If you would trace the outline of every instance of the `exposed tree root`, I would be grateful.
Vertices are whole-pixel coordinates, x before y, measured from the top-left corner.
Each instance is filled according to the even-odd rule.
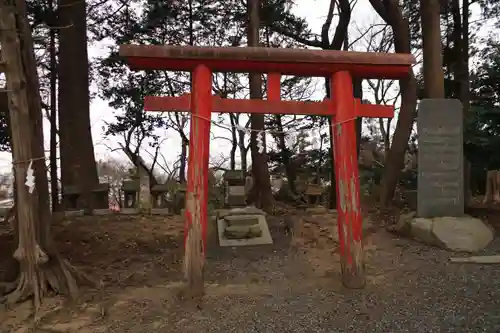
[[[3,301],[8,305],[24,301],[32,297],[35,309],[39,308],[45,296],[50,292],[58,294],[66,295],[73,299],[77,298],[80,285],[97,286],[98,284],[82,272],[79,271],[66,260],[61,257],[55,250],[50,251],[55,254],[48,255],[36,242],[34,245],[34,253],[32,253],[21,246],[16,249],[13,256],[17,264],[16,268],[17,278],[14,282],[8,282],[0,284],[0,294],[5,295]],[[9,212],[5,220],[11,224],[16,234],[18,229],[14,206]]]
[[[13,282],[0,282],[0,294],[5,295],[10,293],[14,290],[16,289],[18,283],[17,280]]]
[[[79,285],[87,285],[94,286],[98,285],[94,281],[71,265],[68,261],[63,259],[56,255],[54,258],[39,266],[21,264],[21,272],[18,280],[10,285],[10,292],[5,298],[7,304],[12,304],[24,301],[30,298],[33,298],[35,309],[39,308],[45,296],[51,291],[60,294],[66,295],[74,299],[78,298],[79,289]]]

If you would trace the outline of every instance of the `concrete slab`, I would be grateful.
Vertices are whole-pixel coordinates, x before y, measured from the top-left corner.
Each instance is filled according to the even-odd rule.
[[[229,226],[248,226],[257,225],[259,224],[259,220],[251,215],[234,215],[230,216],[225,216],[224,219],[228,225]]]
[[[134,215],[139,214],[139,209],[135,208],[121,208],[120,213],[120,214],[127,215]]]
[[[93,211],[93,215],[99,216],[110,215],[116,214],[116,213],[108,209],[94,209]]]
[[[265,212],[253,206],[248,206],[244,207],[228,209],[220,209],[216,210],[216,214],[217,214],[219,218],[223,218],[227,216],[236,215],[261,215],[265,216],[266,214]]]
[[[168,208],[152,208],[151,210],[151,214],[154,215],[170,215],[169,210]]]
[[[228,226],[224,219],[217,219],[217,225],[219,240],[219,245],[222,247],[245,246],[258,245],[273,244],[273,240],[271,236],[267,222],[265,216],[261,215],[246,215],[246,217],[251,217],[259,220],[258,224],[262,231],[262,236],[249,239],[229,239],[225,238],[224,233],[225,228]]]
[[[84,216],[84,211],[83,209],[81,210],[68,210],[64,211],[64,216],[67,217],[75,217]]]

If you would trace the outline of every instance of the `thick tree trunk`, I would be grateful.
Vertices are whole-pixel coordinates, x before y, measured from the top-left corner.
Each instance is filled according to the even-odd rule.
[[[16,182],[14,178],[13,187],[13,195],[14,205],[8,212],[4,218],[3,223],[6,224],[10,224],[13,230],[13,235],[15,240],[19,239],[18,220],[16,216],[17,214],[17,207],[15,203],[18,202],[17,197]],[[7,288],[9,284],[16,281],[20,271],[19,262],[14,257],[10,257],[8,261],[5,265],[7,267],[0,279],[3,282],[7,282]],[[10,143],[11,151],[14,151],[10,118],[9,109],[9,97],[6,92],[2,92],[0,96],[0,109],[5,112],[5,117],[7,124],[7,131]],[[12,254],[17,248],[18,244],[15,242],[12,249]],[[0,290],[0,294],[4,293],[6,285]],[[14,165],[12,169],[14,175]]]
[[[50,209],[48,203],[48,183],[44,152],[41,104],[37,71],[30,28],[26,15],[25,1],[16,1],[14,7],[9,0],[0,0],[0,25],[2,50],[7,69],[6,73],[9,98],[9,108],[12,133],[14,174],[16,187],[19,240],[14,256],[20,262],[20,275],[7,299],[10,303],[34,297],[35,309],[39,307],[48,289],[76,296],[77,289],[76,271],[64,260],[58,254],[50,236]],[[34,169],[35,188],[32,194],[25,184],[29,169]]]
[[[417,87],[414,74],[411,71],[408,77],[399,81],[400,88],[402,99],[401,107],[394,133],[392,146],[388,153],[382,178],[382,183],[380,201],[382,205],[386,206],[391,203],[404,163],[405,153],[407,149],[412,127],[414,122],[417,96]],[[411,53],[409,35],[409,29],[408,20],[403,17],[401,9],[397,1],[387,0],[369,0],[375,10],[386,23],[390,25],[393,31],[395,50],[398,53]]]
[[[444,76],[442,54],[441,34],[440,25],[440,4],[438,0],[420,0],[420,6],[421,20],[423,47],[423,61],[424,83],[425,98],[445,98]]]
[[[79,0],[59,0],[59,15],[61,20],[60,25],[65,27],[59,31],[59,127],[61,168],[61,177],[63,188],[67,186],[77,186],[83,197],[83,208],[91,209],[93,205],[91,192],[98,183],[98,178],[91,132],[89,109],[89,70],[87,48],[86,23],[86,2]]]
[[[380,202],[384,206],[388,206],[392,201],[397,184],[402,170],[404,166],[404,159],[406,151],[408,147],[408,141],[410,136],[415,114],[417,95],[417,85],[413,73],[405,80],[400,80],[400,87],[402,99],[400,111],[393,137],[393,141],[390,149],[387,155],[385,166],[383,171]]]
[[[261,135],[260,132],[264,133],[264,115],[256,114],[251,114],[251,128],[252,130],[250,139],[251,145],[252,167],[252,175],[254,180],[252,189],[249,194],[248,201],[254,203],[259,207],[267,211],[271,210],[274,200],[271,189],[270,177],[267,163],[268,159],[266,149],[261,154],[257,145],[257,136]],[[248,0],[247,4],[249,20],[248,29],[248,42],[249,46],[259,46],[259,22],[260,0]],[[262,80],[260,74],[250,74],[250,98],[255,99],[262,99]],[[262,134],[265,148],[265,135]]]

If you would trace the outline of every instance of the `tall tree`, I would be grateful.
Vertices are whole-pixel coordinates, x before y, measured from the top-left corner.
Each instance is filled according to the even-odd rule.
[[[59,40],[59,126],[61,169],[61,177],[63,189],[68,186],[76,186],[83,195],[85,208],[91,209],[92,205],[91,190],[99,183],[95,159],[91,131],[89,103],[90,103],[89,88],[89,67],[87,45],[86,1],[78,0],[59,0],[59,15],[60,19]]]
[[[254,202],[260,207],[265,210],[269,210],[274,200],[272,195],[269,171],[267,161],[268,160],[265,141],[264,129],[265,122],[264,115],[258,114],[251,114],[251,133],[250,140],[252,163],[252,176],[254,180],[252,189],[249,195],[249,201]],[[259,16],[261,5],[259,0],[247,0],[248,16],[248,46],[252,47],[259,46],[259,31],[260,21]],[[250,73],[250,98],[255,99],[262,99],[262,81],[260,73]],[[261,153],[259,150],[258,144],[258,136],[262,136],[261,140],[263,141],[264,149]]]
[[[0,0],[0,38],[6,70],[13,149],[13,159],[16,188],[16,198],[18,241],[14,256],[20,263],[20,276],[14,284],[8,297],[9,302],[21,301],[33,296],[35,306],[38,310],[43,298],[49,289],[76,296],[77,289],[76,271],[58,253],[50,234],[50,214],[47,172],[45,161],[40,90],[31,31],[27,17],[25,1]],[[33,191],[25,183],[30,177],[31,173],[33,177]]]

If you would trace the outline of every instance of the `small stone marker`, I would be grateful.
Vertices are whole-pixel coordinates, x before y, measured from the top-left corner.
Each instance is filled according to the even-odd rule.
[[[244,184],[245,190],[245,195],[248,195],[252,188],[253,184],[253,177],[248,175],[245,178],[245,186]]]
[[[307,184],[306,187],[305,195],[307,196],[308,203],[311,205],[316,205],[320,203],[321,199],[321,197],[324,191],[320,184]]]
[[[132,180],[129,180],[123,181],[122,186],[122,190],[124,194],[124,202],[123,204],[124,208],[136,208],[136,201],[137,193],[139,190],[139,181],[136,179]]]
[[[245,206],[246,202],[245,179],[242,170],[229,170],[224,173],[225,187],[225,202],[226,206],[231,207]]]
[[[451,216],[456,217],[464,215],[464,188],[463,165],[463,129],[462,106],[459,100],[453,99],[425,99],[420,102],[417,119],[418,131],[418,178],[417,217],[430,217]]]
[[[152,207],[151,202],[150,180],[149,176],[146,171],[139,167],[139,190],[138,197],[139,210],[143,213],[149,213]]]
[[[167,203],[166,197],[168,194],[171,186],[168,182],[164,184],[158,184],[151,187],[152,207],[155,208],[166,208],[168,205],[168,201]]]

